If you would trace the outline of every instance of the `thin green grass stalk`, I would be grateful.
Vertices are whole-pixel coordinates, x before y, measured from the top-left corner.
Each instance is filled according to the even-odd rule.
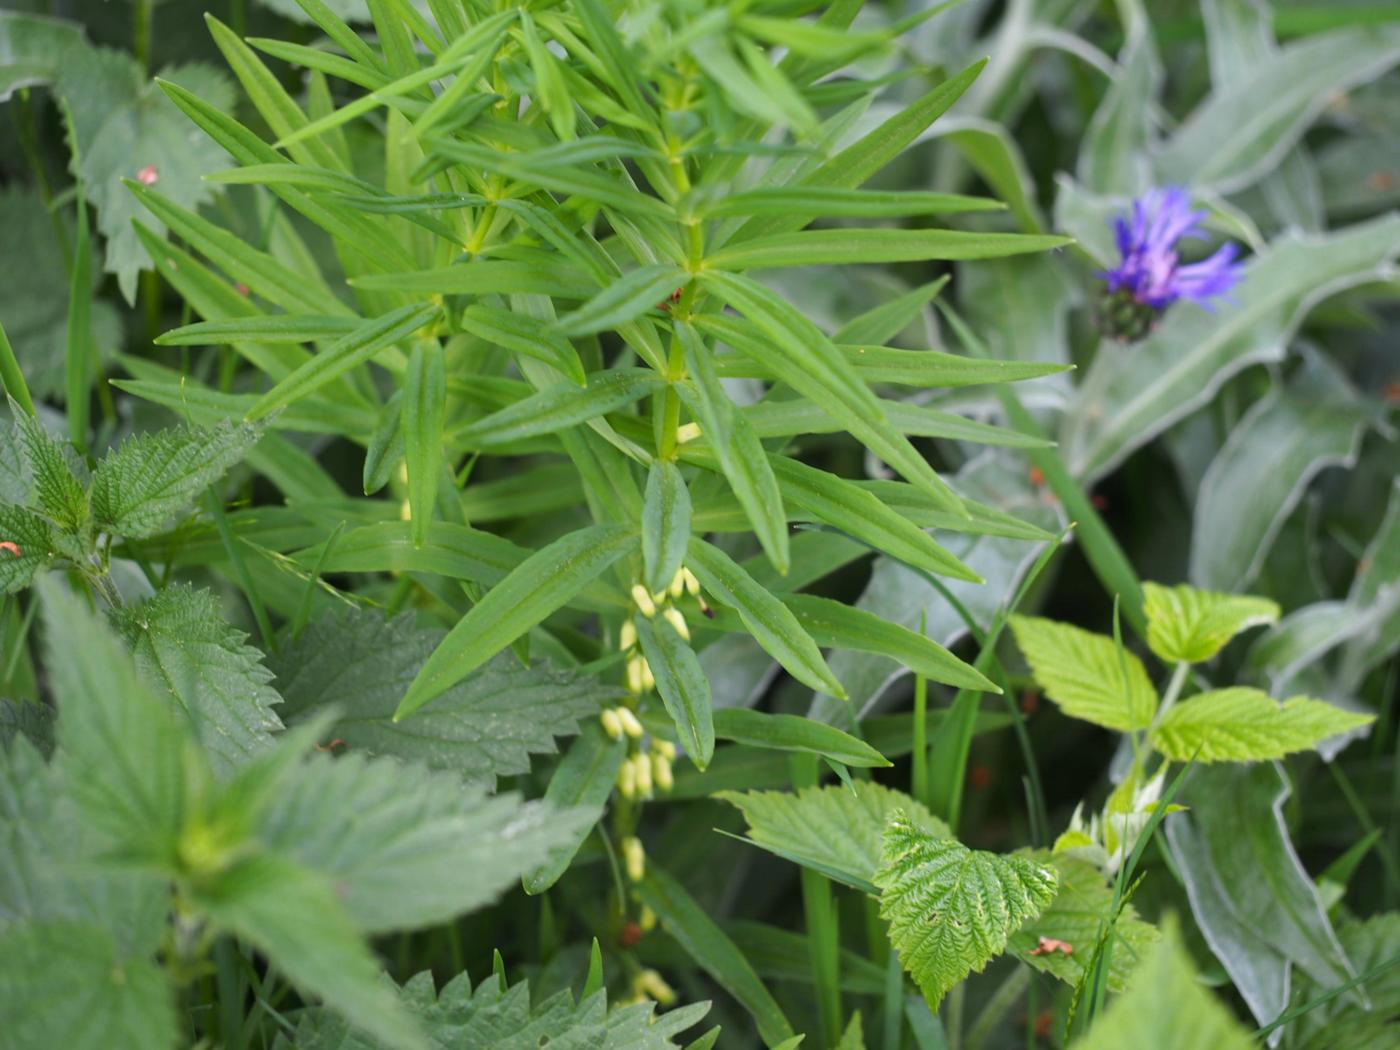
[[[835,901],[830,881],[823,875],[804,867],[799,870],[813,979],[823,1045],[834,1046],[841,1036],[842,1011],[839,966],[840,934]],[[792,783],[795,789],[815,786],[818,782],[816,755],[793,755],[789,764]]]
[[[1337,761],[1324,763],[1328,769],[1362,830],[1368,834],[1379,834],[1380,830],[1368,810],[1351,781]],[[1378,851],[1385,872],[1387,893],[1392,895],[1400,886],[1400,867],[1388,841],[1378,843]]]
[[[87,205],[83,184],[79,177],[76,196],[77,226],[75,249],[70,279],[66,335],[65,396],[70,439],[80,453],[86,454],[90,389],[89,366],[93,357],[91,317],[92,282],[91,277],[91,243]],[[73,154],[74,171],[78,170],[77,138],[71,113],[65,104],[62,109]]]
[[[1268,1024],[1257,1029],[1253,1034],[1256,1039],[1262,1040],[1276,1030],[1356,988],[1364,985],[1400,964],[1400,953],[1396,953],[1357,976],[1325,992],[1306,1003],[1290,1009],[1281,1014]]]
[[[982,1006],[969,1028],[964,1042],[965,1050],[983,1050],[1003,1021],[1026,992],[1030,983],[1031,967],[1017,964]]]
[[[34,404],[11,344],[2,324],[0,324],[0,380],[7,394],[30,416],[35,416]]]

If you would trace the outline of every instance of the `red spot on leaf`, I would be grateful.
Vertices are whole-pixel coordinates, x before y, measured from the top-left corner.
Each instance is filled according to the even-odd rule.
[[[1043,470],[1036,466],[1032,466],[1027,474],[1032,485],[1038,488],[1045,484],[1045,476]]]
[[[21,557],[21,549],[17,544],[11,541],[0,541],[0,550],[8,551],[15,557]]]
[[[623,926],[619,936],[619,945],[624,948],[632,948],[639,942],[642,936],[642,930],[637,922],[629,920]]]

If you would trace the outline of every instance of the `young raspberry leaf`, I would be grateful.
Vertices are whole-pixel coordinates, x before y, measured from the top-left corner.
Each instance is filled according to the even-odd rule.
[[[1121,651],[1111,638],[1047,619],[1013,615],[1010,621],[1017,642],[1030,665],[1036,682],[1067,715],[1122,732],[1149,727],[1159,701],[1141,661],[1133,652]]]
[[[1156,656],[1169,663],[1181,661],[1196,663],[1211,659],[1236,635],[1251,627],[1278,622],[1280,606],[1268,599],[1207,591],[1184,585],[1169,587],[1146,581],[1143,586],[1145,601],[1144,610],[1148,620],[1148,645]]]
[[[882,860],[873,880],[880,889],[880,916],[889,922],[889,937],[906,970],[912,975],[933,1010],[949,989],[1005,950],[1010,934],[1045,910],[1057,893],[1056,873],[1022,856],[1003,856],[969,849],[955,839],[935,837],[912,822],[902,811],[896,811],[885,826]]]
[[[1374,721],[1374,716],[1349,711],[1324,701],[1298,696],[1281,703],[1259,689],[1234,687],[1206,692],[1173,707],[1150,734],[1153,745],[1166,757],[1175,761],[1248,762],[1281,758],[1290,753],[1310,749],[1326,738],[1366,726]]]

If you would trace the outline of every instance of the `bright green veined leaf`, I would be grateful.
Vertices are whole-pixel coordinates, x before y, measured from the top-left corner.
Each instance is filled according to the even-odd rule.
[[[583,300],[591,297],[597,291],[597,283],[584,271],[565,263],[547,261],[527,263],[507,260],[477,259],[470,262],[425,270],[371,274],[349,279],[353,287],[371,291],[393,291],[419,295],[448,294],[483,296],[490,295],[535,294]]]
[[[441,346],[436,340],[420,340],[415,345],[410,356],[403,401],[402,424],[404,429],[412,534],[415,545],[421,547],[426,538],[437,498],[439,474],[443,463],[443,426],[446,403],[446,383],[444,358]]]
[[[90,521],[89,498],[85,483],[75,473],[75,467],[85,468],[65,445],[50,435],[37,418],[21,412],[16,414],[15,423],[33,473],[32,506],[65,533],[76,534],[82,531]]]
[[[996,693],[1002,692],[992,682],[974,668],[928,638],[870,612],[827,598],[811,595],[797,594],[784,597],[784,602],[818,645],[878,654],[890,657],[916,673],[938,682],[963,688]]]
[[[854,790],[844,785],[802,788],[795,792],[782,791],[718,792],[713,796],[737,806],[745,816],[750,841],[776,855],[874,896],[880,891],[873,881],[881,861],[883,832],[893,813],[906,813],[922,831],[937,838],[951,835],[947,825],[910,796],[870,781],[860,781]]]
[[[509,644],[570,601],[609,566],[636,549],[639,537],[632,530],[616,525],[598,525],[571,533],[543,548],[516,567],[460,620],[418,672],[395,713],[395,721],[405,718],[446,690]]]
[[[527,894],[540,894],[552,887],[568,868],[582,843],[602,816],[623,761],[627,755],[626,738],[609,739],[596,723],[584,726],[555,770],[543,796],[552,806],[586,812],[592,819],[587,823],[579,823],[579,833],[566,843],[556,848],[544,863],[525,875],[523,882]]]
[[[816,643],[801,625],[797,617],[777,598],[723,551],[698,537],[690,539],[686,562],[704,588],[717,601],[735,609],[749,632],[760,645],[797,679],[812,688],[838,698],[845,697],[845,690],[827,666]]]
[[[745,746],[816,754],[848,766],[861,768],[889,766],[893,764],[867,743],[830,725],[797,715],[769,714],[745,708],[722,708],[714,712],[714,726],[717,739],[730,740]]]
[[[634,618],[642,653],[651,669],[660,696],[675,725],[679,742],[696,766],[702,770],[708,765],[714,749],[712,698],[709,682],[694,652],[669,621],[638,616]]]
[[[1015,615],[1009,620],[1017,641],[1039,686],[1068,715],[1123,732],[1149,727],[1157,709],[1158,697],[1138,656],[1118,647],[1111,638],[1047,619]]]
[[[618,328],[665,304],[671,295],[685,286],[691,276],[677,267],[664,264],[655,264],[641,267],[610,283],[606,288],[575,311],[560,318],[554,328],[568,337],[580,337]]]
[[[735,308],[742,311],[761,333],[757,340],[735,326],[719,324],[714,314],[697,318],[697,322],[728,341],[743,340],[737,348],[777,371],[781,378],[803,394],[817,401],[848,426],[854,436],[909,480],[957,513],[962,503],[917,450],[884,419],[878,400],[823,333],[796,309],[763,286],[742,275],[708,271],[703,276],[703,282]]]
[[[0,503],[0,530],[4,540],[14,545],[18,553],[8,550],[0,551],[0,594],[13,594],[29,586],[39,571],[52,565],[56,559],[52,526],[42,518],[18,506]]]
[[[1197,663],[1211,659],[1236,635],[1253,627],[1278,622],[1280,607],[1272,600],[1202,590],[1185,585],[1170,587],[1144,581],[1144,608],[1148,624],[1147,643],[1154,654],[1167,663],[1182,661]]]
[[[371,359],[376,353],[405,339],[429,324],[439,315],[441,308],[434,303],[405,305],[381,316],[368,319],[300,367],[261,398],[245,418],[251,421],[263,418],[283,407],[312,393],[359,365]]]
[[[729,271],[769,268],[942,260],[985,259],[1038,252],[1073,243],[1071,239],[1057,236],[970,232],[950,230],[842,229],[804,231],[746,240],[707,256],[706,265]]]
[[[905,969],[914,977],[931,1009],[935,1008],[951,987],[1004,951],[1011,934],[1050,905],[1058,888],[1055,872],[1019,855],[1004,856],[969,849],[953,838],[931,836],[901,812],[895,812],[885,827],[880,867],[873,880],[880,890],[880,916],[889,922],[889,938]]]
[[[692,959],[745,1007],[752,1016],[765,1043],[772,1046],[792,1036],[792,1029],[781,1009],[742,953],[678,881],[654,863],[648,863],[645,876],[636,888],[643,902],[653,910],[665,927]]]
[[[485,448],[564,430],[622,408],[655,391],[662,383],[653,371],[642,369],[612,369],[585,377],[588,385],[582,386],[567,382],[543,389],[510,406],[450,432],[449,440],[452,445],[470,448]]]
[[[1372,724],[1375,716],[1350,711],[1322,701],[1298,695],[1281,703],[1259,689],[1232,687],[1199,694],[1179,703],[1166,712],[1151,733],[1151,742],[1162,754],[1173,761],[1224,762],[1249,762],[1277,759],[1294,752],[1311,749],[1326,738]]]
[[[651,592],[658,592],[667,588],[682,564],[691,535],[691,500],[683,477],[674,463],[656,459],[650,467],[643,506],[641,539],[644,564],[644,583]]]

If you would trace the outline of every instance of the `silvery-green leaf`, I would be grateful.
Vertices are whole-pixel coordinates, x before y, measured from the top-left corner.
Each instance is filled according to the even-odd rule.
[[[1234,592],[1247,586],[1261,568],[1276,535],[1314,477],[1328,466],[1352,466],[1373,411],[1349,389],[1344,379],[1319,358],[1286,387],[1256,403],[1233,430],[1203,478],[1195,507],[1189,576],[1196,586]]]
[[[1208,312],[1186,302],[1170,306],[1160,325],[1145,341],[1129,348],[1105,342],[1083,381],[1077,410],[1067,414],[1060,446],[1072,472],[1088,481],[1100,477],[1120,464],[1131,452],[1210,399],[1221,384],[1249,364],[1280,359],[1295,328],[1318,301],[1340,290],[1388,274],[1400,249],[1400,216],[1391,215],[1318,237],[1283,236],[1245,266],[1245,278],[1229,301]]]
[[[1201,767],[1192,771],[1181,800],[1190,809],[1167,818],[1166,838],[1184,883],[1199,929],[1261,1025],[1270,1022],[1288,1006],[1290,968],[1297,966],[1324,987],[1334,987],[1355,975],[1322,907],[1313,882],[1299,860],[1289,838],[1281,808],[1292,790],[1276,763]]]

